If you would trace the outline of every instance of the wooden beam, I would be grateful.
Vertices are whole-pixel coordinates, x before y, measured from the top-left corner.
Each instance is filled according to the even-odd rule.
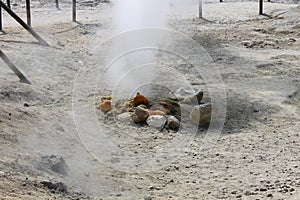
[[[27,20],[27,25],[30,26],[31,26],[31,17],[30,4],[30,0],[26,0],[26,6]]]
[[[40,44],[45,46],[49,46],[49,44],[40,37],[33,29],[29,26],[17,15],[10,9],[0,0],[0,6],[12,17],[25,29],[34,37],[38,40]]]
[[[20,80],[20,82],[24,83],[31,84],[30,82],[19,69],[15,66],[3,52],[4,51],[0,50],[0,56],[2,59],[10,68],[18,77]]]

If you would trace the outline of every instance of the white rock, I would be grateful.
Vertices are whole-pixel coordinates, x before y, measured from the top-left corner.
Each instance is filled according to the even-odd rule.
[[[166,118],[164,116],[158,115],[153,115],[148,117],[146,123],[147,121],[147,123],[150,127],[155,128],[160,130],[163,129],[164,125],[165,127],[166,122]]]
[[[190,119],[192,122],[201,126],[209,124],[211,120],[211,116],[212,108],[210,103],[206,103],[194,107],[192,111],[190,113]]]

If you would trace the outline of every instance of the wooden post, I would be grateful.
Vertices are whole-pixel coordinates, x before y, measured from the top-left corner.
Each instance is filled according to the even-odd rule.
[[[60,9],[59,6],[59,1],[57,0],[55,0],[56,4],[56,8],[59,10]]]
[[[72,7],[72,21],[75,22],[76,22],[76,0],[71,1],[73,2]]]
[[[10,0],[7,0],[7,4],[8,8],[12,9],[11,8],[11,5]]]
[[[2,26],[2,7],[0,5],[0,31],[3,31]]]
[[[2,59],[11,69],[18,77],[20,80],[20,82],[24,83],[31,84],[30,82],[23,74],[9,59],[2,51],[1,49],[0,51],[0,56]]]
[[[263,15],[263,0],[259,0],[259,15]]]
[[[30,26],[31,26],[31,19],[30,4],[30,0],[26,0],[26,6],[27,20],[27,25]]]
[[[202,9],[202,0],[199,0],[199,17],[198,15],[199,18],[203,18]]]
[[[36,33],[35,33],[33,29],[29,26],[17,15],[11,10],[0,0],[0,6],[12,17],[25,29],[34,37],[38,40],[40,44],[45,46],[49,46],[49,44],[45,41]]]

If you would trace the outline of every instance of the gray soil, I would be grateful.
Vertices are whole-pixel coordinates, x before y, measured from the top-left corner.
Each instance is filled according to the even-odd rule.
[[[209,3],[205,5],[204,20],[195,18],[197,10],[193,7],[188,7],[182,15],[176,9],[170,14],[169,29],[179,30],[199,43],[208,52],[223,80],[223,84],[216,84],[215,87],[224,87],[226,94],[226,120],[221,134],[213,137],[213,145],[203,149],[208,139],[206,126],[196,130],[191,126],[179,133],[168,131],[158,131],[145,126],[135,126],[118,122],[114,118],[106,116],[96,109],[96,115],[104,134],[120,148],[133,153],[132,158],[136,165],[130,168],[119,160],[101,153],[94,155],[89,145],[88,141],[93,140],[97,141],[98,137],[85,140],[76,123],[72,101],[74,83],[81,84],[76,77],[80,71],[87,82],[95,76],[88,73],[92,66],[98,66],[102,72],[105,68],[97,64],[99,58],[93,48],[112,34],[111,17],[112,5],[98,1],[87,1],[79,3],[78,23],[71,23],[70,3],[63,1],[60,10],[55,10],[55,5],[42,1],[33,1],[33,28],[52,46],[48,47],[39,45],[34,38],[18,25],[4,12],[4,34],[0,35],[1,50],[23,71],[32,83],[31,85],[19,83],[17,78],[7,66],[0,60],[0,199],[252,199],[300,199],[300,158],[299,154],[300,104],[300,8],[297,4],[265,3],[265,12],[268,16],[257,16],[257,2],[241,2]],[[206,84],[193,66],[180,59],[162,55],[159,60],[161,68],[157,69],[155,78],[172,88],[187,87],[204,90],[204,101],[209,102],[210,96]],[[81,102],[94,103],[94,97],[112,94],[104,80],[94,80],[98,85],[96,90],[87,91]],[[184,141],[184,148],[179,145],[174,145],[170,156],[156,157],[156,152],[168,142],[173,140]],[[22,0],[17,2],[13,7],[21,17],[25,16]],[[179,51],[184,49],[185,44],[179,40],[173,44]],[[151,155],[145,159],[138,159],[138,155]]]

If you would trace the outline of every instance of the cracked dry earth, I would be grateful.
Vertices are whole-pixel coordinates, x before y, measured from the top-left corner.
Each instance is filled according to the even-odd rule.
[[[300,8],[293,4],[278,4],[266,3],[266,12],[272,17],[256,16],[255,2],[230,2],[222,4],[207,4],[207,20],[196,19],[190,13],[182,17],[175,13],[171,15],[169,28],[181,31],[192,38],[204,47],[214,61],[223,80],[226,93],[227,112],[225,125],[220,136],[215,139],[215,145],[210,149],[201,149],[206,135],[206,128],[200,128],[195,136],[188,132],[180,136],[193,138],[187,148],[180,151],[183,155],[172,161],[167,157],[155,161],[163,164],[152,172],[136,173],[113,169],[110,164],[97,161],[80,142],[73,119],[72,102],[73,84],[77,73],[80,68],[86,69],[95,64],[93,46],[95,42],[104,40],[112,33],[111,20],[111,5],[104,4],[86,12],[84,5],[79,12],[79,24],[68,22],[59,22],[57,18],[46,17],[52,10],[34,12],[34,17],[38,19],[34,28],[52,46],[46,47],[38,45],[30,35],[12,22],[5,26],[6,34],[0,36],[1,49],[31,79],[32,85],[21,84],[1,60],[0,80],[0,199],[250,199],[300,199],[300,159],[299,155],[300,105]],[[155,147],[177,136],[175,132],[161,132],[145,127],[140,128],[112,120],[102,124],[111,138],[119,142],[121,147],[136,153],[155,153]],[[209,93],[202,78],[195,73],[194,67],[182,60],[162,56],[159,61],[161,68],[157,73],[157,79],[163,79],[167,76],[168,84],[179,87],[185,84],[189,87],[204,90],[205,100],[209,102]],[[100,83],[98,89],[85,98],[89,103],[94,97],[111,94],[104,83]],[[40,164],[53,155],[63,160],[54,161],[66,168],[66,174],[62,170]],[[65,20],[70,12],[63,10],[56,13]],[[179,49],[185,45],[179,42],[175,46]],[[98,117],[101,121],[105,116],[99,112]],[[54,184],[43,184],[43,180]],[[240,5],[247,10],[239,10]],[[226,15],[235,12],[235,16]],[[67,189],[63,187],[57,183],[62,183]],[[47,24],[41,23],[47,19]],[[47,164],[52,165],[48,159]]]

